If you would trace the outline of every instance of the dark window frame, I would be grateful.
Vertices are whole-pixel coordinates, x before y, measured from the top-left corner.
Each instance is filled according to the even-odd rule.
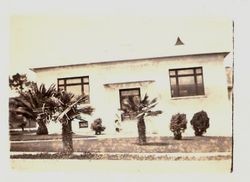
[[[125,91],[130,91],[135,90],[139,91],[139,95],[138,95],[141,101],[141,92],[140,87],[136,87],[134,88],[120,89],[119,88],[119,93],[120,105],[120,109],[122,109],[122,92]],[[123,118],[125,118],[124,114],[125,113],[121,114],[121,118],[123,122],[125,119]]]
[[[190,67],[188,68],[183,68],[173,69],[169,69],[170,87],[171,96],[172,98],[179,97],[189,97],[196,96],[205,95],[204,81],[203,74],[203,68],[201,67]],[[190,95],[184,96],[180,94],[180,90],[179,78],[181,78],[182,77],[193,77],[194,79],[195,93],[194,95]],[[171,78],[175,78],[176,84],[177,93],[172,93],[172,89]],[[201,76],[202,93],[199,93],[198,88],[197,76]],[[182,71],[183,70],[191,70],[194,72],[191,74],[178,74],[178,71]],[[199,73],[197,73],[198,68],[199,69],[202,71]],[[174,75],[171,75],[170,72],[174,72]]]
[[[68,77],[58,78],[57,81],[57,89],[59,90],[60,87],[63,87],[64,90],[67,91],[67,86],[72,86],[81,85],[81,87],[82,95],[84,92],[84,85],[88,85],[89,89],[88,87],[89,92],[88,97],[89,97],[87,102],[85,103],[90,103],[90,96],[89,98],[90,93],[89,78],[89,76],[79,76],[77,77]],[[66,83],[68,82],[66,81],[72,79],[80,79],[80,82],[72,83]],[[84,78],[85,80],[87,77],[88,81],[86,82],[84,82]],[[63,84],[59,84],[60,81],[63,81]]]

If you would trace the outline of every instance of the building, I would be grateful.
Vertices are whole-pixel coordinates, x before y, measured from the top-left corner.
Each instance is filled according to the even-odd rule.
[[[84,93],[90,95],[87,103],[96,109],[93,118],[97,117],[101,117],[106,128],[105,133],[107,135],[115,133],[114,125],[115,115],[119,108],[123,107],[123,101],[130,97],[137,97],[141,98],[147,93],[150,98],[157,97],[159,102],[157,108],[162,110],[163,114],[153,118],[148,118],[146,122],[147,130],[148,134],[158,134],[166,136],[173,136],[169,128],[171,116],[179,112],[187,114],[188,126],[183,136],[193,136],[194,132],[189,122],[194,113],[203,110],[207,112],[210,119],[210,126],[205,135],[218,136],[231,136],[232,132],[231,103],[228,97],[228,92],[226,70],[223,61],[229,52],[210,52],[208,53],[189,53],[174,55],[156,57],[92,62],[80,64],[56,66],[31,68],[37,74],[37,83],[44,83],[48,86],[51,84],[57,84],[58,89],[64,89],[78,95]],[[137,134],[136,122],[132,116],[125,113],[122,117],[122,133],[127,134]],[[90,128],[82,128],[80,123],[74,122],[73,127],[74,132],[90,133]],[[57,125],[60,130],[61,128]]]

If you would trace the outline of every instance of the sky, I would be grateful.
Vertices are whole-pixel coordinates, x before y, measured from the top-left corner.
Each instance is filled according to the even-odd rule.
[[[215,52],[232,52],[232,45],[233,31],[232,20],[227,18],[181,17],[177,17],[128,16],[58,16],[52,15],[50,16],[12,16],[10,24],[11,26],[10,38],[11,36],[10,51],[10,72],[13,74],[17,72],[27,72],[28,68],[41,67],[102,61],[154,57]],[[179,36],[184,45],[180,46],[175,46],[175,42]]]
[[[26,73],[34,80],[35,74],[28,68],[84,63],[103,61],[153,57],[198,53],[217,52],[232,52],[233,48],[232,40],[233,36],[232,17],[219,14],[211,16],[205,14],[196,16],[190,13],[186,17],[182,13],[182,8],[177,6],[180,12],[176,14],[172,14],[151,2],[145,1],[144,6],[136,12],[130,4],[118,4],[114,3],[114,7],[104,4],[99,4],[89,3],[82,13],[79,8],[73,13],[51,13],[50,11],[41,13],[39,8],[34,14],[33,9],[24,11],[24,4],[13,6],[12,11],[17,12],[10,15],[10,55],[9,74],[22,73]],[[183,46],[175,46],[176,38],[180,37],[184,44]],[[227,58],[226,63],[231,64],[232,60],[231,53]],[[206,6],[201,6],[200,9],[206,11]],[[138,8],[139,4],[134,3],[134,7]],[[52,2],[52,7],[56,6]]]

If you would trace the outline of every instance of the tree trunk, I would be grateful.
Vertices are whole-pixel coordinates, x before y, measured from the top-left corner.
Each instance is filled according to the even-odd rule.
[[[203,135],[203,131],[197,129],[195,132],[195,136],[202,136]]]
[[[25,123],[22,123],[20,126],[22,130],[23,133],[24,131]]]
[[[71,121],[70,121],[66,124],[62,124],[62,135],[63,149],[63,153],[67,155],[69,155],[73,153],[73,142],[72,135],[73,131],[72,133]]]
[[[44,121],[42,120],[40,120],[36,123],[38,123],[38,129],[36,133],[38,135],[48,135],[48,130],[46,125]]]
[[[139,141],[139,144],[142,145],[146,144],[146,127],[143,115],[142,117],[139,118],[137,124],[139,139],[138,137]]]
[[[175,133],[174,131],[174,139],[179,140],[183,139],[182,138],[182,135],[180,131],[176,131]]]

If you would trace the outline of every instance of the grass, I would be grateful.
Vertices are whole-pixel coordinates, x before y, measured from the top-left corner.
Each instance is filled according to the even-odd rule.
[[[74,134],[73,137],[74,152],[81,153],[77,155],[66,156],[61,153],[62,147],[61,134],[37,135],[33,132],[32,132],[10,134],[10,152],[23,152],[24,154],[17,154],[9,156],[13,159],[21,158],[26,159],[84,159],[97,160],[99,159],[116,160],[124,159],[122,160],[209,160],[230,159],[232,155],[220,156],[210,156],[194,157],[195,153],[225,152],[232,152],[232,138],[230,137],[202,136],[204,137],[185,137],[181,140],[176,140],[172,137],[157,136],[153,137],[147,137],[147,141],[146,145],[139,145],[137,141],[137,137],[123,138],[100,138],[95,136],[79,135]],[[169,156],[168,153],[193,153],[194,156],[185,156],[177,157]],[[28,154],[24,152],[36,152],[39,154]],[[146,154],[148,155],[139,155],[135,153]],[[156,152],[162,155],[155,155]],[[54,154],[48,153],[53,152]]]
[[[62,139],[62,135],[61,134],[57,134],[41,135],[36,135],[36,133],[32,132],[26,132],[28,133],[16,134],[10,134],[10,141],[28,141],[45,140],[58,140]],[[95,138],[95,136],[90,136],[84,135],[86,136],[80,135],[78,135],[74,134],[74,138]]]
[[[73,135],[74,141],[73,139],[74,151],[77,152],[98,152],[139,153],[177,153],[210,152],[231,152],[232,148],[232,137],[207,137],[209,136],[201,137],[186,137],[181,140],[174,140],[173,137],[147,137],[147,145],[138,145],[137,138],[98,138],[94,136],[87,136]],[[42,141],[37,142],[34,138],[28,142],[25,142],[20,141],[21,137],[16,141],[11,143],[10,147],[10,151],[37,152],[59,152],[62,150],[62,146],[61,135],[50,135],[45,137]],[[25,136],[25,141],[30,137]],[[36,139],[41,137],[43,136],[36,136]],[[52,140],[45,140],[47,139],[54,139]]]

